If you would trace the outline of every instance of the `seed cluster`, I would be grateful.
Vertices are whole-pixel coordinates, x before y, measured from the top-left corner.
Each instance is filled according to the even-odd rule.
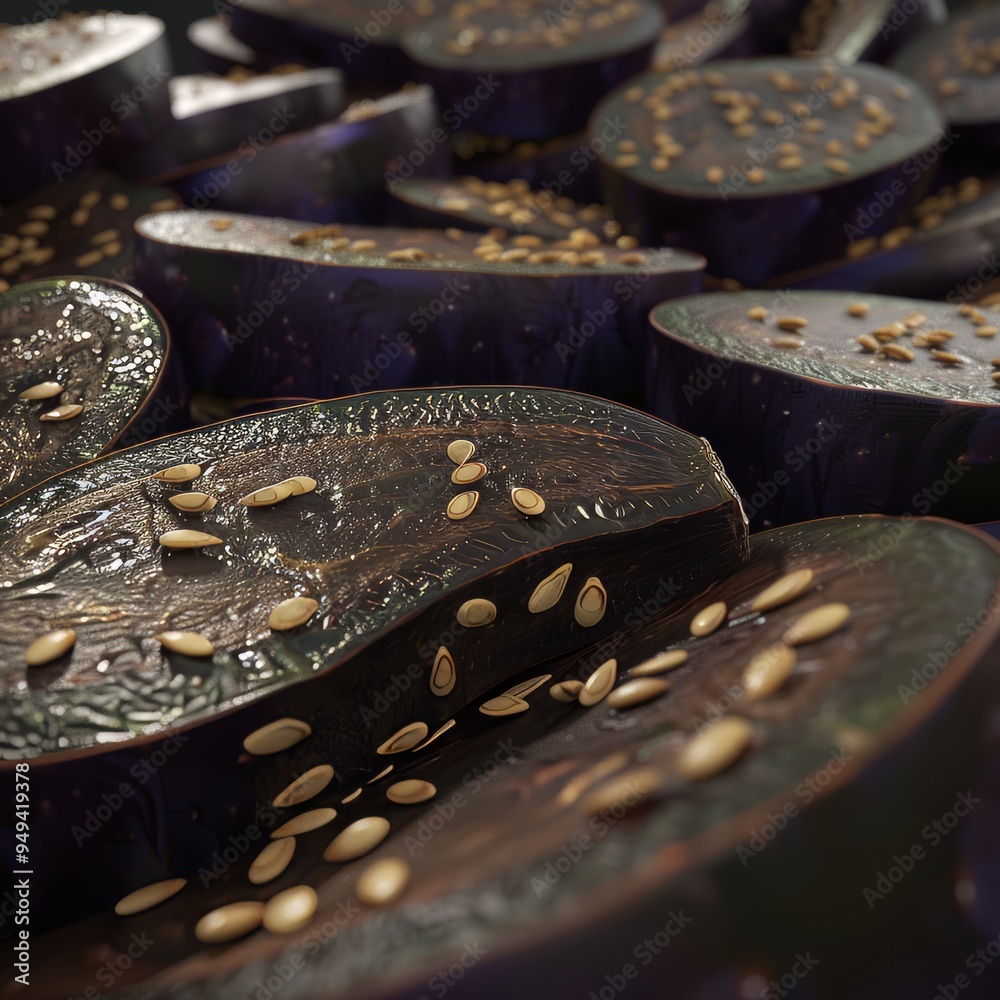
[[[938,54],[930,60],[927,70],[930,79],[935,82],[938,95],[945,99],[956,97],[969,88],[974,88],[977,81],[996,75],[1000,66],[1000,36],[976,19],[971,18],[958,21],[951,43],[950,52]]]

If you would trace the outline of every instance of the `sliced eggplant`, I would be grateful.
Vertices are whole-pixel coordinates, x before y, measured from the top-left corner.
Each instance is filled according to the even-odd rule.
[[[742,58],[753,55],[752,23],[753,19],[747,0],[717,0],[713,3],[694,5],[703,9],[689,12],[679,20],[680,13],[671,12],[668,5],[669,20],[652,55],[651,69],[657,72],[671,73],[691,68],[713,60]]]
[[[194,67],[198,72],[225,75],[235,68],[243,68],[253,70],[264,70],[280,64],[280,60],[269,60],[234,36],[222,15],[197,19],[188,26],[187,37],[191,47]]]

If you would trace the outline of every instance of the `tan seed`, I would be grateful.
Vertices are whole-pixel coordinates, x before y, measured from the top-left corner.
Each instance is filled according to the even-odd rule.
[[[47,422],[58,422],[74,418],[80,415],[83,409],[82,404],[64,404],[40,415],[39,420]]]
[[[994,384],[1000,385],[1000,372],[991,372],[991,378]]]
[[[56,629],[36,638],[25,650],[25,661],[28,666],[42,666],[58,659],[70,651],[76,643],[77,635],[74,629]]]
[[[128,916],[145,911],[174,896],[187,884],[187,880],[183,878],[176,878],[161,881],[147,885],[130,893],[117,902],[115,909],[115,913],[120,916]]]
[[[882,346],[882,352],[885,356],[895,360],[910,362],[915,361],[915,355],[912,350],[896,343],[887,343]]]
[[[257,756],[262,756],[281,752],[295,745],[311,735],[312,730],[308,723],[298,719],[285,717],[270,723],[254,731],[244,739],[243,746],[246,751]]]
[[[599,623],[604,616],[607,606],[607,592],[597,577],[587,578],[577,597],[574,609],[574,616],[577,623],[584,627],[591,627]]]
[[[977,337],[986,338],[992,338],[998,333],[998,327],[994,326],[978,326],[974,332]]]
[[[390,764],[376,775],[365,783],[369,785],[376,783],[394,770],[394,765]]]
[[[959,365],[964,364],[965,359],[955,353],[939,350],[931,350],[931,356],[934,360],[945,364],[954,365]]]
[[[319,606],[313,598],[298,596],[281,601],[271,612],[268,619],[268,627],[275,631],[283,631],[292,629],[304,624],[315,614]]]
[[[684,664],[689,658],[688,651],[681,649],[671,649],[645,660],[629,671],[629,677],[642,677],[658,675],[674,669]]]
[[[470,460],[475,451],[475,446],[473,442],[463,439],[458,439],[449,443],[447,447],[447,457],[454,463],[459,466],[463,465]]]
[[[727,769],[743,754],[750,742],[752,731],[749,723],[741,717],[728,716],[704,728],[690,739],[680,752],[677,763],[677,772],[688,781],[699,781],[708,779]]]
[[[228,942],[244,936],[262,925],[265,906],[262,902],[241,901],[225,905],[204,915],[195,925],[195,936],[202,942],[211,944]]]
[[[362,902],[372,906],[389,905],[400,898],[408,886],[411,874],[409,866],[405,861],[399,858],[388,858],[375,863],[359,878],[356,888],[357,896]]]
[[[291,488],[283,483],[279,483],[256,490],[240,498],[237,502],[246,506],[255,507],[270,506],[290,497],[292,493]]]
[[[274,798],[273,805],[279,808],[286,808],[307,801],[322,792],[334,778],[334,767],[324,764],[312,768],[294,780]]]
[[[741,683],[749,700],[755,701],[767,698],[781,687],[792,673],[798,656],[794,649],[782,643],[777,643],[755,655],[743,672]]]
[[[263,917],[263,926],[272,933],[291,933],[300,929],[307,925],[315,913],[318,906],[318,897],[312,886],[300,885],[283,890],[276,895],[267,903]]]
[[[419,744],[412,748],[412,752],[416,752],[422,750],[452,728],[457,724],[455,719],[451,719],[444,723],[441,727]],[[371,779],[368,784],[372,783],[392,769],[391,765],[388,769],[374,779]]]
[[[848,161],[840,158],[831,157],[824,160],[824,164],[830,171],[840,175],[845,175],[849,173],[851,168]]]
[[[39,383],[23,391],[19,394],[19,398],[27,400],[31,400],[48,399],[60,394],[64,390],[64,386],[57,382],[48,381]]]
[[[487,471],[486,467],[483,463],[475,461],[469,461],[458,467],[453,472],[451,478],[452,483],[459,485],[466,485],[477,481],[485,475]]]
[[[386,790],[386,797],[391,801],[397,804],[417,804],[433,798],[437,792],[436,787],[430,782],[417,779],[406,779],[389,786]]]
[[[794,646],[816,641],[835,633],[847,622],[851,615],[850,607],[844,603],[834,602],[814,608],[792,623],[783,635],[783,640],[787,645]]]
[[[542,674],[520,682],[516,684],[505,692],[504,694],[513,698],[517,698],[524,699],[551,679],[552,674]]]
[[[881,345],[876,338],[868,334],[863,334],[857,337],[857,342],[866,353],[878,353],[881,349]]]
[[[797,338],[785,336],[780,336],[771,339],[771,346],[780,349],[797,349],[804,346],[805,341]]]
[[[348,826],[332,840],[323,853],[323,859],[328,862],[337,863],[352,861],[369,853],[383,841],[390,831],[390,822],[384,818],[373,816],[359,819]]]
[[[177,529],[165,533],[159,536],[159,544],[164,547],[174,549],[189,549],[205,547],[222,544],[222,540],[216,536],[203,532],[189,529]]]
[[[534,614],[540,613],[550,609],[559,601],[563,593],[572,569],[572,563],[566,563],[542,580],[536,587],[528,601],[528,611]]]
[[[912,313],[902,321],[906,328],[911,330],[916,329],[925,324],[928,320],[927,315],[920,313]]]
[[[277,839],[268,844],[264,848],[251,864],[247,876],[252,884],[262,884],[271,881],[283,872],[291,861],[295,851],[296,843],[294,836],[290,836],[283,839]]]
[[[750,319],[761,322],[765,321],[768,316],[768,311],[765,307],[759,306],[754,306],[749,309],[747,314]]]
[[[622,773],[599,786],[582,799],[581,806],[586,813],[594,815],[604,812],[610,812],[616,817],[622,815],[622,809],[629,810],[638,806],[654,791],[660,787],[662,779],[658,771],[651,767],[636,767]]]
[[[722,167],[716,166],[711,166],[705,170],[705,179],[707,183],[715,185],[721,184],[725,178],[725,173]]]
[[[186,513],[202,513],[212,510],[217,504],[216,498],[202,492],[186,492],[168,495],[168,500],[173,507]]]
[[[422,722],[414,722],[402,728],[377,748],[376,752],[381,755],[387,755],[407,751],[419,743],[428,735],[428,726]]]
[[[447,696],[454,688],[456,681],[456,666],[453,658],[446,647],[442,645],[439,648],[435,657],[430,680],[431,693],[438,697]]]
[[[726,617],[727,609],[725,602],[715,602],[698,612],[690,622],[690,633],[697,637],[704,637],[715,631],[722,623]]]
[[[807,568],[794,571],[785,575],[764,589],[751,603],[751,609],[760,612],[769,611],[789,603],[805,593],[813,581],[814,572]]]
[[[183,631],[168,631],[154,636],[161,645],[173,652],[192,657],[203,657],[212,655],[214,651],[214,646],[205,636],[197,632]]]
[[[318,485],[316,480],[307,476],[296,476],[282,481],[278,486],[288,487],[291,496],[298,496],[314,491]]]
[[[348,804],[359,798],[362,793],[363,789],[362,787],[359,787],[340,800],[342,804]]]
[[[866,318],[870,311],[870,307],[868,304],[861,302],[854,302],[849,304],[847,311],[849,315],[855,318]]]
[[[524,712],[530,708],[529,703],[521,698],[503,694],[487,701],[480,706],[479,710],[482,714],[493,717],[503,717]]]
[[[169,467],[153,474],[152,478],[163,481],[174,483],[186,482],[194,479],[201,475],[202,471],[200,465],[186,463]]]
[[[490,625],[497,617],[497,608],[491,601],[484,599],[472,599],[462,604],[456,614],[457,622],[466,627],[480,627]]]
[[[511,490],[511,500],[518,511],[527,516],[536,516],[542,514],[546,507],[544,499],[534,490],[523,487],[516,487]]]
[[[549,689],[549,693],[555,700],[566,703],[576,702],[583,687],[583,682],[576,680],[566,680],[555,684]]]
[[[589,708],[601,701],[612,691],[617,678],[617,659],[611,658],[599,666],[586,681],[578,696],[579,703]]]
[[[98,248],[87,252],[76,257],[73,262],[75,267],[79,269],[84,270],[91,268],[104,259],[104,252]]]
[[[606,699],[607,706],[618,710],[625,709],[643,704],[661,696],[669,689],[670,685],[668,681],[652,677],[645,678],[641,677],[629,680],[609,694]]]
[[[808,326],[808,319],[798,316],[784,316],[777,320],[777,328],[788,331],[796,331]]]
[[[327,825],[337,816],[337,811],[329,807],[322,807],[302,813],[288,821],[278,828],[271,832],[270,837],[275,840],[302,835]]]
[[[475,509],[478,503],[480,495],[478,491],[468,491],[460,494],[450,500],[447,505],[446,510],[447,517],[452,520],[461,520],[469,516]]]

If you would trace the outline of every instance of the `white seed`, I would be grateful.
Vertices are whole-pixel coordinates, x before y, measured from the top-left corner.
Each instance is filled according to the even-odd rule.
[[[259,756],[274,754],[290,748],[309,736],[312,731],[308,723],[298,719],[285,717],[270,723],[256,730],[246,737],[243,742],[244,749],[249,753]]]
[[[149,909],[155,906],[178,893],[188,882],[183,878],[176,878],[161,881],[147,885],[130,893],[121,899],[115,906],[115,913],[120,916],[129,916]]]
[[[318,484],[316,480],[307,476],[296,476],[283,481],[277,485],[289,488],[290,496],[299,496],[311,492],[316,489]]]
[[[432,783],[417,779],[406,779],[389,786],[386,790],[386,797],[391,801],[398,804],[417,804],[428,800],[436,795],[437,789]]]
[[[552,674],[542,674],[518,683],[503,693],[513,698],[517,698],[524,699],[551,679]]]
[[[327,787],[334,777],[334,767],[325,764],[314,767],[294,780],[274,798],[273,805],[279,808],[285,808],[302,803],[316,796]]]
[[[502,717],[527,711],[530,707],[529,703],[520,698],[504,694],[490,699],[479,707],[480,713],[493,717]]]
[[[298,930],[307,925],[315,913],[318,906],[318,898],[314,888],[304,885],[299,885],[284,890],[275,895],[267,904],[263,916],[263,924],[265,929],[273,933],[290,933]]]
[[[527,516],[534,516],[541,515],[546,509],[545,501],[538,493],[531,489],[524,487],[516,487],[511,490],[511,499],[516,509],[521,513]]]
[[[690,781],[699,781],[713,777],[730,767],[743,753],[749,744],[752,733],[750,725],[745,719],[735,716],[729,716],[707,726],[689,740],[680,753],[677,763],[678,774]]]
[[[168,496],[168,500],[172,506],[186,513],[202,513],[213,509],[218,501],[210,495],[199,492],[185,492]]]
[[[430,679],[430,686],[432,694],[439,697],[443,697],[449,694],[454,688],[456,681],[456,666],[453,658],[445,646],[440,646],[435,658]]]
[[[605,614],[607,603],[607,592],[597,577],[589,577],[578,594],[574,609],[574,616],[577,623],[584,627],[591,627],[599,623]]]
[[[613,688],[617,678],[617,659],[611,658],[599,666],[588,678],[578,696],[580,704],[588,707],[597,704],[607,696]]]
[[[205,547],[222,544],[223,540],[211,534],[199,531],[187,529],[179,529],[169,531],[159,536],[159,544],[164,547],[175,549],[189,549]]]
[[[446,514],[449,519],[454,520],[461,520],[469,516],[475,509],[478,503],[480,495],[478,491],[466,491],[452,498],[448,503],[446,509]]]
[[[727,605],[723,602],[716,602],[700,610],[690,623],[690,633],[697,637],[704,637],[715,631],[725,619],[727,611]]]
[[[153,636],[164,647],[179,654],[194,657],[211,656],[214,652],[214,646],[204,635],[195,632],[181,631],[169,631]]]
[[[277,840],[282,838],[298,836],[312,831],[328,824],[337,816],[337,810],[327,807],[322,807],[299,814],[275,830],[270,835],[272,839]]]
[[[423,749],[457,724],[455,719],[451,719],[444,723],[441,727],[428,737],[424,741],[413,747],[411,752],[416,752]],[[369,785],[378,778],[368,781]],[[383,774],[383,775],[393,768],[391,766]]]
[[[535,614],[543,612],[553,607],[561,598],[572,570],[572,563],[566,563],[557,569],[538,584],[529,599],[528,606],[528,611]]]
[[[394,770],[394,765],[390,764],[376,775],[365,783],[369,785],[376,783]]]
[[[549,689],[549,693],[555,700],[566,703],[577,702],[580,691],[583,689],[583,682],[576,680],[566,680],[555,684]]]
[[[776,324],[779,329],[790,331],[796,331],[804,328],[809,324],[806,318],[798,316],[786,316],[778,318]]]
[[[783,643],[776,643],[755,655],[743,672],[741,683],[749,700],[756,701],[766,698],[777,691],[785,682],[793,671],[797,658],[795,650]]]
[[[782,639],[787,645],[794,646],[816,641],[835,633],[847,622],[851,615],[850,607],[844,603],[834,602],[817,607],[807,612],[789,626]]]
[[[409,866],[405,861],[399,858],[388,858],[375,863],[359,878],[356,888],[357,896],[362,902],[372,906],[389,905],[401,897],[409,884],[411,874]]]
[[[249,933],[261,926],[265,907],[262,902],[242,901],[225,905],[204,915],[195,925],[195,936],[202,942],[211,944],[232,941]]]
[[[189,481],[194,479],[201,475],[202,471],[201,467],[195,464],[181,464],[169,467],[152,474],[152,478],[163,481],[177,483]]]
[[[75,630],[71,629],[56,629],[36,638],[25,650],[25,661],[28,666],[41,666],[54,661],[65,655],[75,644],[77,637]]]
[[[252,884],[263,884],[272,880],[280,875],[287,867],[291,861],[295,851],[296,843],[294,836],[289,836],[283,839],[277,839],[268,844],[264,848],[251,864],[247,876]]]
[[[77,417],[82,411],[83,407],[79,404],[65,404],[40,415],[39,420],[47,422],[59,422]]]
[[[814,572],[807,568],[794,571],[782,577],[770,585],[754,598],[751,604],[751,610],[761,612],[769,611],[787,604],[801,596],[810,586],[813,580]]]
[[[240,498],[237,502],[243,505],[253,507],[271,506],[291,496],[292,492],[291,487],[283,483],[279,483],[261,488]]]
[[[359,819],[348,826],[332,840],[323,853],[323,859],[328,862],[338,863],[352,861],[369,853],[383,841],[390,831],[389,821],[382,817],[373,816]]]
[[[471,599],[460,606],[456,615],[457,622],[465,627],[479,627],[491,624],[496,619],[497,608],[491,601],[484,599]]]
[[[482,462],[470,461],[456,468],[451,475],[451,482],[457,485],[465,485],[473,483],[483,477],[487,471],[486,467]]]
[[[661,774],[653,767],[636,767],[619,775],[590,792],[580,803],[586,813],[594,815],[604,812],[612,812],[616,818],[621,815],[621,809],[630,810],[641,804],[650,793],[658,789],[662,782]]]
[[[306,623],[318,609],[319,605],[314,599],[302,596],[297,596],[280,602],[271,612],[268,619],[268,625],[272,630],[281,631],[292,629]]]
[[[641,677],[652,676],[664,673],[676,668],[687,662],[689,655],[687,651],[682,649],[671,649],[645,660],[629,671],[629,677]]]
[[[659,697],[669,690],[670,685],[667,680],[652,678],[640,678],[629,680],[619,687],[608,694],[606,701],[608,706],[620,710],[640,705]]]
[[[475,446],[473,442],[462,439],[458,439],[449,443],[447,447],[447,457],[454,463],[459,466],[463,465],[470,460],[475,451]]]
[[[428,735],[428,726],[422,722],[414,722],[402,728],[377,748],[376,752],[381,755],[387,755],[407,751],[422,741]]]
[[[26,389],[19,394],[19,398],[26,400],[37,400],[48,399],[58,395],[63,391],[64,386],[57,382],[48,381],[39,383]]]

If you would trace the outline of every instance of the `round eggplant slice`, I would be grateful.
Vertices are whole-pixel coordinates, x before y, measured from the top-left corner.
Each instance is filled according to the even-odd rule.
[[[799,291],[718,293],[665,303],[652,312],[651,410],[713,440],[757,526],[779,524],[839,513],[933,514],[970,522],[995,519],[1000,491],[1000,343],[994,323],[1000,314],[972,306],[866,294]]]
[[[704,441],[646,415],[595,398],[544,390],[463,387],[361,396],[247,417],[158,440],[71,471],[8,505],[0,538],[0,599],[5,627],[0,637],[2,750],[9,763],[30,755],[35,813],[31,839],[38,856],[32,899],[33,928],[111,906],[124,894],[173,870],[193,876],[209,839],[221,843],[275,802],[274,820],[307,789],[281,794],[302,771],[341,798],[443,726],[488,687],[535,663],[585,646],[633,621],[634,609],[689,598],[746,562],[746,522],[716,458]],[[171,756],[157,784],[158,805],[142,793],[85,845],[72,850],[72,831],[98,803],[107,776],[151,754]],[[25,648],[59,628],[76,630],[75,645],[48,665],[25,667]],[[89,863],[122,841],[113,876]],[[451,516],[471,480],[478,501],[465,517]],[[126,834],[149,807],[145,834],[126,844]],[[521,512],[533,492],[544,499],[544,510]],[[185,806],[215,796],[206,816]]]
[[[451,173],[451,160],[430,87],[414,87],[382,98],[361,100],[351,105],[337,120],[290,135],[293,118],[278,112],[230,153],[189,165],[156,178],[156,182],[174,188],[186,204],[198,209],[211,208],[301,219],[306,221],[384,223],[390,200],[385,185],[399,177],[409,177],[417,173],[438,177]]]
[[[462,113],[468,128],[487,134],[508,136],[514,140],[541,140],[583,128],[592,109],[611,87],[645,69],[664,22],[662,12],[646,0],[622,0],[612,6],[592,0],[574,0],[569,16],[553,10],[548,0],[530,0],[516,5],[498,5],[485,9],[463,3],[403,35],[402,48],[415,61],[417,78],[432,85],[444,104]]]
[[[384,229],[335,225],[309,229],[289,220],[186,211],[138,221],[138,284],[166,312],[194,384],[224,395],[301,395],[321,397],[367,389],[478,381],[548,386],[586,391],[631,402],[640,398],[648,312],[660,300],[699,291],[702,260],[694,254],[666,249],[627,251],[604,245],[588,230],[575,230],[569,239],[546,243],[539,237],[464,234],[460,231]]]
[[[603,240],[616,238],[620,233],[620,226],[612,221],[609,210],[599,204],[581,205],[564,196],[555,197],[548,190],[532,190],[526,180],[514,180],[505,184],[485,182],[473,175],[449,180],[422,178],[396,181],[390,184],[390,193],[400,203],[397,213],[401,223],[413,226],[437,226],[452,225],[465,230],[487,230],[502,226],[516,233],[557,240],[569,237],[574,230],[585,229],[595,233]]]
[[[106,172],[80,172],[62,182],[51,184],[5,207],[0,225],[6,233],[0,237],[0,291],[16,283],[69,274],[82,274],[130,281],[133,255],[133,223],[141,216],[177,208],[181,204],[172,190],[133,183]]]
[[[668,11],[670,18],[654,50],[650,68],[656,72],[671,73],[691,68],[713,60],[742,58],[753,55],[752,32],[753,17],[750,12],[748,0],[726,0],[722,2],[696,5],[704,8],[696,13],[692,12],[681,20],[674,20],[678,15]]]
[[[944,142],[943,121],[929,98],[906,78],[875,66],[857,65],[847,73],[828,60],[785,58],[707,63],[699,69],[664,75],[650,73],[621,86],[595,109],[589,132],[595,140],[607,121],[623,122],[619,136],[600,152],[606,200],[626,231],[646,243],[682,246],[705,255],[710,273],[756,285],[777,273],[832,258],[842,251],[845,231],[873,201],[879,210],[872,234],[884,232],[929,185]]]
[[[114,282],[80,277],[52,279],[21,284],[0,297],[0,503],[71,467],[127,444],[134,444],[178,428],[186,401],[173,368],[166,326],[155,309],[130,288]]]
[[[312,701],[312,733],[287,750],[243,761],[264,794],[278,787],[267,767],[291,775],[333,763],[339,777],[308,801],[307,810],[338,806],[335,821],[301,838],[280,881],[256,887],[245,878],[273,818],[224,857],[217,842],[202,848],[202,861],[168,872],[192,877],[181,893],[138,917],[98,916],[31,943],[49,993],[64,996],[85,975],[87,956],[123,951],[140,927],[154,943],[120,982],[145,997],[247,995],[304,945],[265,931],[220,952],[204,950],[189,931],[205,914],[235,899],[266,901],[287,886],[314,886],[321,901],[305,943],[337,923],[281,990],[286,996],[417,997],[433,975],[476,944],[478,959],[464,965],[463,990],[490,1000],[528,995],[558,969],[560,995],[585,997],[647,952],[651,988],[636,995],[701,997],[740,996],[739,981],[780,980],[796,951],[808,952],[811,996],[863,996],[861,990],[918,942],[951,939],[960,960],[969,953],[947,891],[970,808],[978,811],[972,782],[997,685],[991,659],[1000,651],[1000,547],[973,530],[936,520],[857,517],[792,526],[753,537],[750,562],[692,598],[650,610],[597,646],[494,683],[486,675],[448,729],[433,721],[429,745],[395,755],[369,758],[366,770],[348,774],[343,763],[357,737],[327,722],[330,700]],[[689,655],[645,703],[624,707],[616,691],[590,708],[549,697],[551,683],[590,678],[610,656],[618,662],[614,687],[634,698],[640,665],[676,648]],[[844,606],[839,628],[796,645],[797,660],[782,686],[752,699],[744,671],[824,606]],[[378,913],[356,902],[361,874],[392,858],[383,871],[410,880],[395,905]],[[689,623],[706,601],[725,601],[732,616],[708,637],[692,638]],[[761,593],[792,574],[808,580],[779,607],[744,615]],[[432,785],[437,796],[421,805],[396,804],[385,788],[409,778]],[[212,766],[231,771],[236,747],[219,719]],[[879,881],[914,840],[924,848],[903,879]],[[102,876],[114,880],[131,845],[123,842],[109,850]],[[190,743],[161,768],[175,785]],[[348,841],[375,852],[358,860],[324,861],[323,856],[349,858]],[[806,874],[822,905],[804,906],[801,880]],[[271,745],[303,734],[289,717]],[[504,699],[527,706],[508,715],[485,714],[481,707],[501,712]],[[375,740],[396,724],[380,717]],[[167,877],[151,868],[133,883]],[[44,777],[44,764],[34,762],[32,783]],[[345,792],[361,787],[361,795],[344,805]],[[833,836],[838,848],[816,858]]]
[[[62,181],[78,169],[99,165],[123,167],[140,148],[169,126],[171,119],[166,83],[172,71],[163,22],[146,15],[105,14],[70,15],[33,24],[6,25],[0,28],[0,132],[10,140],[0,182],[0,202],[18,198],[52,181]]]

